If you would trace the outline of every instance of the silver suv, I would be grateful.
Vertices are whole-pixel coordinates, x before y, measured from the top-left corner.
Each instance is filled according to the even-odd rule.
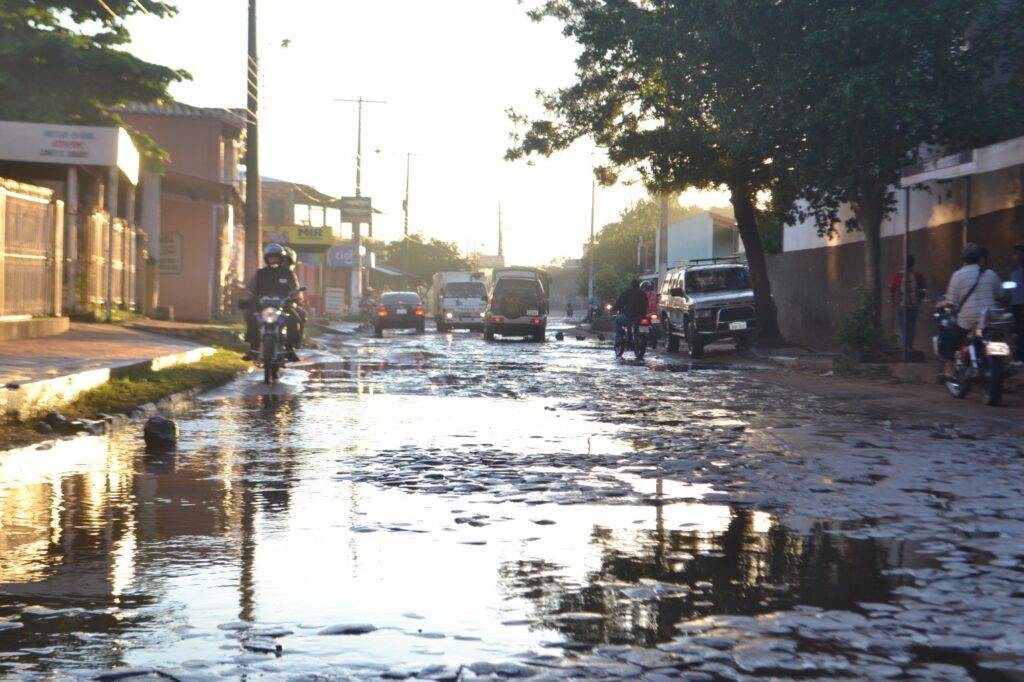
[[[678,352],[681,339],[685,339],[692,358],[701,358],[706,345],[718,339],[729,338],[734,339],[737,349],[747,348],[755,330],[756,322],[753,293],[748,267],[735,259],[691,260],[687,265],[669,270],[661,288],[659,300],[662,322],[668,351]]]

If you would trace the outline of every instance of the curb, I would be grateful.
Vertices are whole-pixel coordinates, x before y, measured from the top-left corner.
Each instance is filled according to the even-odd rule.
[[[128,361],[101,368],[15,385],[10,385],[4,390],[0,389],[0,418],[10,420],[25,420],[40,413],[58,409],[72,401],[83,392],[117,378],[130,377],[150,370],[155,371],[178,365],[194,363],[216,352],[213,347],[203,346],[179,353],[173,353],[146,360]]]

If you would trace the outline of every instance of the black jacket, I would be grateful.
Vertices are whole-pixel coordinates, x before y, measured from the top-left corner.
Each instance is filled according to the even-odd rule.
[[[626,316],[631,319],[637,319],[645,316],[648,304],[647,298],[644,292],[638,287],[633,287],[623,292],[619,297],[615,305],[615,309]]]
[[[283,266],[273,267],[263,267],[255,273],[248,286],[249,291],[257,298],[264,296],[287,296],[299,288],[298,279],[294,272]]]

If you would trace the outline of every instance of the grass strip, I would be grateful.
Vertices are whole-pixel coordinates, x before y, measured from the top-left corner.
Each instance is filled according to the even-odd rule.
[[[236,350],[216,346],[217,352],[194,363],[173,366],[157,371],[148,370],[127,378],[118,378],[84,392],[72,402],[58,409],[61,414],[70,418],[92,418],[101,413],[130,413],[136,408],[147,403],[155,402],[170,395],[194,388],[209,388],[226,383],[248,368],[249,363],[242,360]],[[25,421],[0,421],[0,448],[9,448],[32,444],[49,438],[34,431],[34,425],[39,416]]]

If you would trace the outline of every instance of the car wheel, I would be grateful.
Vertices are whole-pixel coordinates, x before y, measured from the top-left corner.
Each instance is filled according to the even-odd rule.
[[[374,336],[377,338],[382,338],[383,334],[383,329],[379,326],[375,326],[374,331]]]
[[[426,322],[422,321],[416,325],[415,330],[416,328],[416,333],[420,334],[425,333],[425,323]]]
[[[671,324],[666,321],[664,328],[666,350],[671,353],[676,353],[679,351],[680,341],[679,337],[674,333]]]
[[[532,341],[539,342],[544,341],[545,337],[545,333],[543,330],[538,332],[534,332],[532,335]]]
[[[483,334],[486,341],[494,341],[494,334],[493,330],[485,327]]]

